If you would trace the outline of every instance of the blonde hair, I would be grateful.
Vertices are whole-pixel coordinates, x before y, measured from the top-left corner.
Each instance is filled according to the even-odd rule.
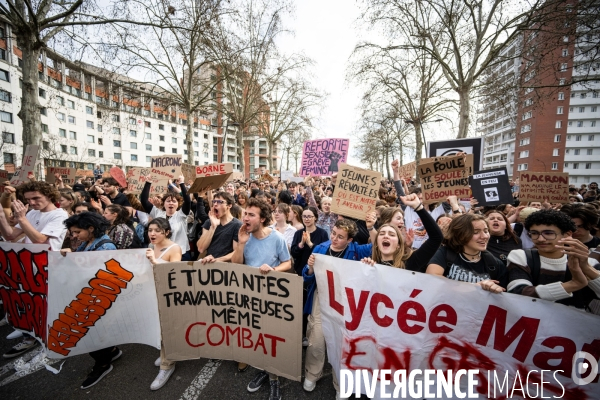
[[[398,246],[393,256],[393,267],[403,269],[405,269],[405,262],[409,259],[412,254],[412,249],[406,245],[404,238],[398,228],[392,224],[386,223],[379,227],[377,233],[377,237],[379,237],[379,233],[382,228],[386,227],[390,227],[396,232],[398,239]],[[377,239],[373,242],[372,251],[372,258],[376,263],[380,263],[382,261],[382,257],[381,250],[378,248]]]

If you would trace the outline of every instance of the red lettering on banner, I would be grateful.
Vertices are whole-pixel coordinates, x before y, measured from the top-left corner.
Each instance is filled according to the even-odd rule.
[[[382,303],[387,308],[392,309],[394,308],[392,300],[388,296],[379,293],[375,293],[371,298],[370,307],[370,312],[373,317],[373,320],[379,325],[383,327],[388,327],[393,323],[393,319],[387,316],[380,317],[377,310],[379,304]]]
[[[335,289],[334,276],[333,272],[328,270],[327,273],[328,290],[329,294],[329,300],[330,306],[341,315],[344,316],[344,308],[335,298]]]
[[[520,337],[519,341],[513,353],[512,357],[522,362],[526,360],[535,340],[540,321],[539,319],[527,317],[521,317],[506,333],[505,329],[506,325],[507,311],[494,305],[490,305],[483,321],[476,343],[481,346],[487,346],[492,331],[495,325],[493,349],[503,352],[516,340]]]
[[[350,310],[351,320],[350,322],[346,321],[345,325],[348,330],[352,331],[357,329],[360,324],[369,295],[370,291],[361,291],[358,304],[355,303],[354,291],[350,288],[345,288]]]

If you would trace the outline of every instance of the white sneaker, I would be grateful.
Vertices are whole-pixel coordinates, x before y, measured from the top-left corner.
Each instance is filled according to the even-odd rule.
[[[159,357],[155,360],[154,364],[155,366],[160,367],[161,363],[161,357]]]
[[[10,340],[19,338],[23,336],[23,334],[21,331],[17,330],[14,331],[5,338],[9,340]]]
[[[166,384],[170,377],[173,373],[175,369],[175,367],[172,368],[168,370],[160,370],[159,373],[151,385],[151,390],[157,390],[161,388]]]
[[[305,378],[303,385],[303,389],[308,392],[312,392],[314,390],[316,386],[316,382],[311,381]]]

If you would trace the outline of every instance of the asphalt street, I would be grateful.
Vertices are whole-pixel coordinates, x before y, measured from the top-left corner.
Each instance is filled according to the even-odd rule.
[[[148,399],[182,399],[186,400],[203,399],[269,399],[269,385],[265,384],[260,390],[254,393],[247,392],[246,387],[249,381],[254,377],[256,370],[250,368],[244,373],[237,372],[237,362],[200,359],[177,363],[175,372],[166,385],[158,391],[150,391],[150,385],[158,372],[159,368],[154,366],[154,362],[159,355],[159,350],[145,345],[128,344],[119,346],[123,352],[122,357],[113,363],[114,369],[98,384],[86,390],[81,390],[80,386],[93,366],[93,359],[88,354],[66,358],[59,374],[54,374],[43,367],[33,373],[26,368],[34,363],[25,364],[34,352],[39,352],[39,346],[19,358],[8,360],[0,357],[0,399],[22,400],[37,399],[65,400],[70,399],[98,399],[125,400]],[[280,378],[283,399],[335,399],[335,391],[333,387],[330,367],[327,363],[323,378],[319,381],[314,391],[310,393],[303,391],[302,383]],[[22,339],[7,340],[6,336],[14,330],[8,326],[2,326],[0,330],[0,353],[3,354]],[[58,369],[63,361],[51,364],[52,368]],[[21,371],[16,373],[15,366]]]

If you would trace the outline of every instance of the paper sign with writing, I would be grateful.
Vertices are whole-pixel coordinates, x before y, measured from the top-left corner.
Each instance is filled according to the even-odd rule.
[[[409,179],[414,177],[416,172],[416,161],[414,161],[407,164],[398,167],[398,171],[399,177],[409,178]]]
[[[39,147],[38,145],[27,145],[25,154],[23,158],[21,166],[15,172],[10,182],[12,186],[17,186],[29,181],[28,174],[34,170],[38,155]]]
[[[200,262],[188,263],[158,264],[154,269],[164,350],[168,359],[173,361],[204,358],[226,359],[242,362],[292,380],[300,381],[302,364],[302,302],[303,282],[301,277],[291,274],[272,271],[264,276],[258,269],[243,265],[220,262],[204,265]]]
[[[183,176],[184,176],[184,181],[186,184],[193,183],[196,177],[196,166],[190,164],[182,163],[181,167]]]
[[[125,174],[123,170],[119,167],[115,166],[111,168],[110,168],[109,172],[112,178],[113,178],[119,183],[120,187],[126,187],[127,185]]]
[[[162,156],[153,156],[151,159],[151,174],[153,178],[159,181],[164,180],[168,181],[169,180],[176,181],[181,174],[182,155],[166,155]]]
[[[272,182],[276,179],[272,176],[267,172],[266,171],[264,175],[263,173],[262,179],[268,181],[268,182]]]
[[[56,175],[54,174],[58,174],[62,177],[63,184],[71,186],[75,183],[77,171],[77,168],[47,167],[46,182],[53,184],[56,182]]]
[[[474,174],[469,179],[474,198],[478,200],[478,206],[496,206],[502,204],[511,204],[514,202],[506,168],[498,168],[494,169],[479,171]]]
[[[300,172],[299,176],[318,176],[331,175],[340,169],[340,163],[346,163],[349,146],[349,139],[338,139],[333,138],[329,139],[322,139],[312,140],[304,142],[303,147],[302,160]]]
[[[471,197],[471,191],[469,187],[469,176],[472,169],[472,154],[467,156],[437,157],[432,160],[427,158],[425,163],[421,163],[419,167],[424,204],[430,204],[446,200],[447,196],[456,195],[458,198]]]
[[[364,220],[367,213],[375,210],[375,204],[378,198],[378,192],[382,178],[381,173],[356,167],[343,163],[339,167],[339,172],[337,176],[336,185],[332,200],[332,212],[341,215]]]
[[[521,202],[544,202],[547,198],[550,203],[569,203],[569,177],[568,173],[530,172],[521,172],[519,178],[519,198]]]
[[[196,167],[196,178],[189,190],[190,194],[195,192],[202,193],[210,188],[211,189],[217,189],[229,180],[233,172],[233,167],[232,163],[218,163],[206,165]]]

